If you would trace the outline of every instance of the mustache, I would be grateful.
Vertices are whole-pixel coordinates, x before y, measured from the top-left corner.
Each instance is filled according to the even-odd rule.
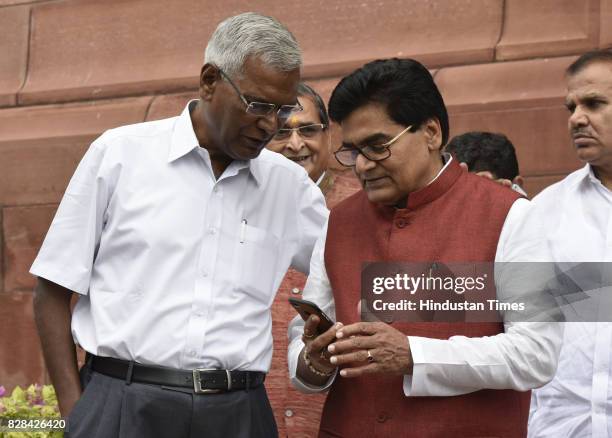
[[[575,129],[571,131],[571,134],[573,138],[580,137],[592,137],[591,133],[589,131],[582,129]]]

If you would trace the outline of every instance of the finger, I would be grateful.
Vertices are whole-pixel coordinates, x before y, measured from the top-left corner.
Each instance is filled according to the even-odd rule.
[[[468,167],[467,163],[461,162],[459,164],[461,168],[462,168],[467,171],[468,171]]]
[[[302,339],[304,343],[308,343],[316,338],[318,334],[317,332],[317,328],[319,321],[318,316],[314,315],[310,315],[306,321],[304,327],[303,335]]]
[[[380,323],[364,322],[359,322],[342,327],[342,329],[337,332],[336,337],[339,339],[357,335],[371,335],[377,333],[377,328]]]
[[[337,330],[344,326],[339,321],[335,324],[329,329],[324,333],[316,337],[309,345],[310,350],[314,352],[319,352],[323,350],[327,350],[328,345],[334,341],[336,337]]]
[[[368,359],[374,355],[373,350],[361,349],[359,350],[344,354],[339,354],[333,355],[330,359],[330,363],[337,366],[341,366],[347,364],[362,362],[373,362],[373,359]],[[367,354],[369,350],[370,354]]]
[[[344,368],[340,370],[340,375],[345,378],[353,378],[361,376],[367,374],[371,374],[376,373],[381,371],[379,364],[375,363],[367,363],[369,364],[357,367]]]
[[[497,179],[496,182],[504,186],[511,187],[512,185],[512,181],[507,179]]]
[[[481,172],[476,172],[476,175],[487,178],[491,180],[493,180],[495,179],[492,173],[488,171],[479,171]]]
[[[347,339],[337,340],[331,344],[327,347],[330,352],[334,354],[342,354],[355,351],[356,350],[364,350],[371,349],[376,347],[377,341],[373,336],[366,336],[356,335],[358,336],[353,336]]]

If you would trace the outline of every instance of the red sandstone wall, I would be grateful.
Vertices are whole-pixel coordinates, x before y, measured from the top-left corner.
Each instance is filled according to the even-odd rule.
[[[71,174],[89,143],[105,129],[176,114],[195,91],[205,44],[216,23],[226,16],[247,10],[244,1],[217,2],[197,0],[0,0],[0,384],[9,387],[47,380],[32,320],[31,291],[35,281],[27,273]],[[304,77],[327,98],[338,78],[370,59],[393,56],[418,58],[432,69],[451,113],[451,135],[470,130],[490,130],[506,133],[516,146],[522,172],[527,178],[527,189],[531,196],[579,166],[566,136],[566,112],[562,105],[564,93],[563,70],[581,51],[612,45],[612,0],[382,0],[378,1],[314,0],[290,4],[268,0],[249,2],[247,8],[276,16],[294,32],[304,50]],[[291,436],[307,436],[294,420],[301,409],[312,408],[289,400],[279,358],[270,384],[281,431],[296,431]],[[284,324],[275,325],[276,349],[284,348]],[[293,314],[277,303],[274,318],[279,321]],[[351,185],[350,176],[341,175],[340,184]]]

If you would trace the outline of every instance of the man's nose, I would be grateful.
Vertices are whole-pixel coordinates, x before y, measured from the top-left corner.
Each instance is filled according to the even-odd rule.
[[[570,116],[568,120],[569,125],[570,129],[574,129],[580,127],[588,125],[588,119],[587,115],[581,106],[577,106],[574,111]]]
[[[304,146],[304,142],[302,138],[298,133],[297,130],[293,130],[289,138],[287,143],[286,148],[294,152],[299,152],[302,148]]]
[[[279,126],[279,121],[278,123],[276,111],[264,116],[258,117],[256,122],[256,126],[260,129],[265,131],[266,136],[270,136],[274,134],[277,130]]]
[[[376,166],[376,162],[370,160],[366,157],[363,154],[359,153],[356,158],[355,167],[355,171],[358,175],[366,172],[367,171],[372,169]]]

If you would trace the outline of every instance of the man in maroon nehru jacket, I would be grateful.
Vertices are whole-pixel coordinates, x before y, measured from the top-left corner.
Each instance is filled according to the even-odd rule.
[[[526,434],[530,389],[543,385],[554,376],[560,342],[560,326],[546,323],[507,323],[361,322],[359,310],[362,262],[486,262],[515,260],[529,245],[521,240],[522,223],[530,203],[519,195],[489,180],[467,173],[450,155],[439,152],[448,139],[449,125],[444,102],[427,68],[413,60],[388,59],[371,62],[344,78],[333,92],[329,105],[330,117],[342,126],[343,145],[335,154],[341,164],[353,167],[363,189],[333,208],[325,231],[315,247],[304,298],[315,302],[338,323],[317,337],[317,318],[312,315],[305,325],[297,318],[290,325],[289,369],[293,384],[304,392],[329,391],[321,422],[319,437],[522,437]]]

